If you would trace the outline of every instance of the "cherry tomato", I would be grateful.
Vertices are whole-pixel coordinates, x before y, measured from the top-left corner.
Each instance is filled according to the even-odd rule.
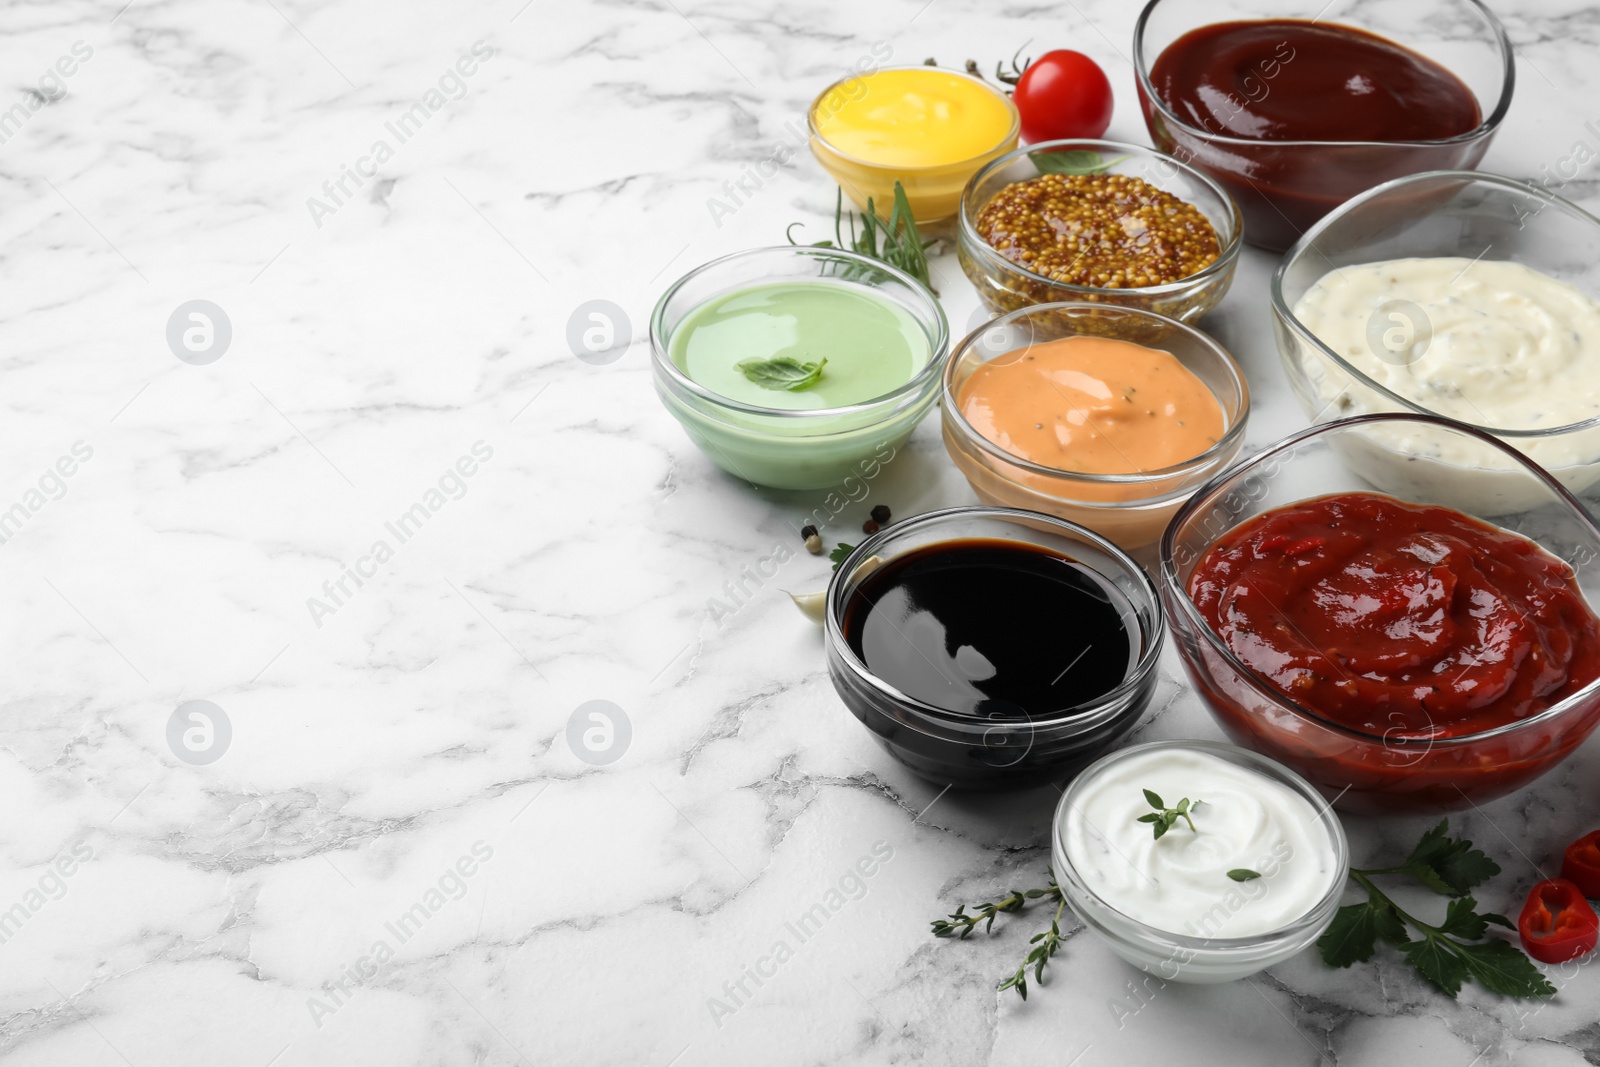
[[[1571,843],[1564,852],[1561,877],[1576,884],[1586,897],[1600,900],[1600,830],[1596,830]]]
[[[1577,885],[1565,879],[1558,878],[1539,882],[1532,888],[1520,914],[1517,925],[1523,947],[1533,959],[1550,964],[1565,962],[1585,955],[1594,949],[1600,936],[1600,920]]]
[[[1104,71],[1088,56],[1072,50],[1052,50],[1028,65],[1015,85],[1014,100],[1020,114],[1022,139],[1029,143],[1060,139],[1099,139],[1109,127],[1113,110],[1112,90]]]

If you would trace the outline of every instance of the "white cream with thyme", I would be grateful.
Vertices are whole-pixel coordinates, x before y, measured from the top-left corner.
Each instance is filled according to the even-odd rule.
[[[1111,761],[1075,787],[1075,803],[1065,814],[1061,837],[1067,857],[1083,882],[1107,904],[1140,923],[1171,933],[1201,937],[1245,937],[1277,930],[1303,917],[1323,898],[1337,876],[1336,854],[1316,808],[1300,793],[1258,772],[1203,751],[1165,746]],[[1143,791],[1151,790],[1170,808],[1189,798],[1194,829],[1181,817],[1158,839],[1150,823],[1137,821],[1153,810]],[[1235,880],[1229,872],[1254,872],[1260,877]]]
[[[1325,274],[1297,302],[1293,314],[1317,338],[1363,374],[1398,395],[1448,418],[1495,428],[1525,430],[1562,427],[1600,416],[1600,302],[1575,286],[1515,262],[1428,256],[1345,266]],[[1376,394],[1313,360],[1307,368],[1321,397],[1339,415],[1394,408]],[[1515,440],[1511,443],[1549,468],[1593,461],[1594,437]],[[1483,457],[1473,454],[1434,456],[1442,461],[1469,464]]]

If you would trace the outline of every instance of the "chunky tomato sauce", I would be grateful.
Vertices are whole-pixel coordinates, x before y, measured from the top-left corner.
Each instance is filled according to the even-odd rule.
[[[1341,725],[1388,738],[1454,738],[1510,723],[1545,710],[1600,676],[1600,621],[1588,606],[1568,566],[1532,542],[1447,508],[1411,504],[1375,494],[1356,493],[1303,501],[1258,516],[1229,532],[1206,552],[1189,578],[1189,595],[1205,620],[1242,662],[1299,704]]]

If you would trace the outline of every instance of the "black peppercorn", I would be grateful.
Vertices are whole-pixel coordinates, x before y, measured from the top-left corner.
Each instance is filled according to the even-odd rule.
[[[881,525],[889,523],[891,518],[891,510],[885,505],[879,504],[872,509],[870,514],[873,520]]]
[[[807,524],[801,528],[799,532],[803,541],[811,537],[818,535],[818,530],[816,526],[811,524]]]

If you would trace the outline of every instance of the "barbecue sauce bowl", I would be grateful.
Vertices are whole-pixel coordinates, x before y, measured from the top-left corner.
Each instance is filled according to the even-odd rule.
[[[1012,508],[968,507],[937,511],[894,524],[861,543],[839,567],[828,588],[824,636],[830,677],[843,702],[895,759],[932,784],[977,790],[1017,789],[1066,780],[1120,742],[1140,720],[1154,692],[1165,620],[1156,586],[1136,562],[1110,541],[1074,523]]]
[[[1244,218],[1244,241],[1273,252],[1287,249],[1318,220],[1346,200],[1384,182],[1423,171],[1475,168],[1509,110],[1515,82],[1513,47],[1500,23],[1481,0],[1409,0],[1405,3],[1338,5],[1319,0],[1263,4],[1240,0],[1148,0],[1134,28],[1133,60],[1140,103],[1154,147],[1213,178],[1238,204]],[[1390,131],[1371,141],[1349,133],[1333,141],[1318,127],[1348,111],[1321,87],[1348,68],[1350,81],[1384,74],[1368,68],[1374,57],[1348,51],[1375,36],[1392,56],[1394,48],[1444,72],[1476,104],[1479,122],[1469,130]],[[1204,125],[1161,92],[1162,56],[1176,45],[1227,71],[1226,87],[1216,105],[1220,113],[1243,114],[1254,121]],[[1273,20],[1294,20],[1305,31],[1336,34],[1345,42],[1326,52],[1302,34],[1287,33],[1275,50],[1246,65],[1242,53],[1209,36],[1225,24],[1261,20],[1265,6]],[[1394,111],[1423,122],[1440,118],[1441,108],[1429,105],[1427,96],[1407,98],[1407,87],[1396,82],[1384,88],[1401,96]],[[1288,108],[1303,108],[1308,122],[1270,130],[1270,137],[1240,134],[1251,126],[1266,134],[1271,117],[1255,113],[1259,105],[1281,120]],[[1373,92],[1371,101],[1384,100],[1385,93]]]

